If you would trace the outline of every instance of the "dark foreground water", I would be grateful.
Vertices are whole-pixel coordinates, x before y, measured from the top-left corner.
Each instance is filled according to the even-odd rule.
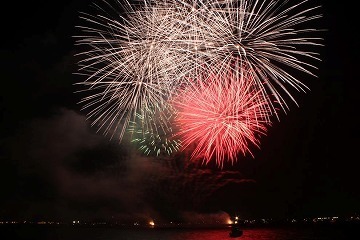
[[[90,240],[203,240],[223,240],[227,239],[250,240],[335,240],[360,239],[359,226],[311,226],[293,227],[259,228],[245,228],[242,236],[237,238],[229,238],[229,229],[138,229],[102,228],[87,228],[59,227],[55,228],[31,226],[16,227],[6,228],[0,227],[0,239],[3,240]]]

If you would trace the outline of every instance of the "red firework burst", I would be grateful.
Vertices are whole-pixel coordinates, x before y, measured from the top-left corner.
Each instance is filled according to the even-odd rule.
[[[191,156],[191,160],[203,160],[203,163],[208,164],[212,159],[216,161],[217,166],[223,167],[224,161],[228,161],[233,164],[238,158],[239,153],[243,153],[244,157],[247,153],[253,155],[249,147],[250,143],[259,148],[259,137],[265,134],[268,126],[270,125],[270,110],[267,102],[261,94],[261,90],[256,88],[251,73],[246,71],[241,72],[228,70],[218,74],[204,74],[196,79],[191,79],[189,85],[174,99],[173,103],[178,110],[178,115],[175,120],[184,149],[194,144],[194,149]]]

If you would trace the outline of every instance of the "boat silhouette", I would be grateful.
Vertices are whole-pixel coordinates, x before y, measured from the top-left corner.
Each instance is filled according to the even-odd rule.
[[[231,238],[241,237],[243,234],[243,232],[237,224],[233,224],[231,228],[231,233],[230,231],[229,235]]]

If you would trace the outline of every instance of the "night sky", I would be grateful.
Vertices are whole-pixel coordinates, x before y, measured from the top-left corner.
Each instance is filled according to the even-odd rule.
[[[3,10],[1,26],[0,116],[0,220],[23,219],[103,219],[114,218],[130,220],[141,218],[152,218],[168,220],[182,220],[196,216],[237,213],[244,218],[338,216],[347,216],[360,213],[359,164],[358,150],[359,146],[358,87],[358,56],[357,17],[354,13],[356,6],[338,1],[318,1],[322,6],[323,17],[314,27],[327,29],[323,34],[325,46],[319,50],[322,61],[318,63],[318,78],[307,77],[304,81],[311,90],[306,93],[296,93],[295,97],[301,107],[290,102],[290,111],[286,114],[280,113],[280,122],[275,120],[267,135],[261,139],[261,150],[252,150],[256,158],[246,157],[236,164],[220,170],[210,166],[200,166],[184,167],[183,156],[172,159],[143,157],[127,142],[120,143],[98,132],[91,126],[79,104],[80,96],[74,93],[77,89],[73,83],[80,81],[77,71],[76,48],[73,36],[78,34],[79,12],[88,9],[89,1],[73,0],[57,1],[11,1]]]

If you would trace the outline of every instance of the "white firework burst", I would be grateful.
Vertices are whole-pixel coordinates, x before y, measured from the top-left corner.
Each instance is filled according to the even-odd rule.
[[[84,58],[79,61],[79,73],[86,76],[85,81],[78,83],[84,86],[89,94],[82,99],[83,109],[90,109],[88,113],[89,118],[93,119],[93,125],[97,125],[99,130],[103,129],[105,134],[112,133],[111,138],[119,131],[119,140],[121,140],[130,121],[134,121],[137,113],[141,111],[145,118],[156,109],[162,109],[169,92],[169,83],[166,76],[167,72],[161,67],[169,64],[169,58],[159,58],[159,51],[166,55],[166,50],[153,44],[158,31],[155,27],[159,25],[159,20],[151,13],[151,9],[145,4],[140,7],[132,6],[129,2],[125,2],[121,5],[113,6],[102,0],[103,6],[95,5],[96,9],[103,14],[82,14],[81,19],[85,21],[85,26],[79,26],[84,35],[78,36],[77,44],[87,48],[78,54]],[[120,15],[120,11],[124,13],[124,17]],[[149,30],[148,26],[153,26]]]

